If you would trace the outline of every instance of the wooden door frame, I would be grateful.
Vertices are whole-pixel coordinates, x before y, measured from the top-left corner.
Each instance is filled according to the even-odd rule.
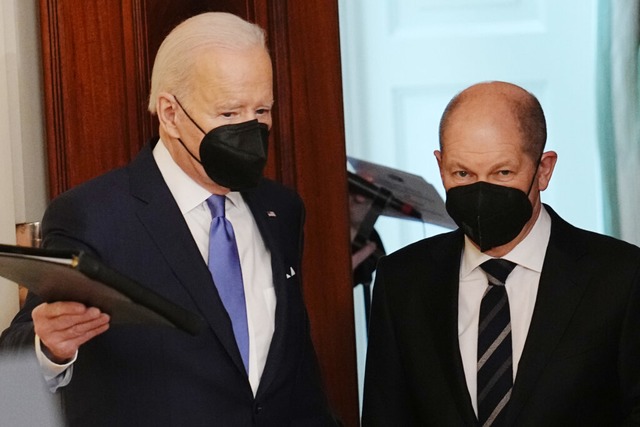
[[[280,0],[259,2],[268,5],[268,23],[264,26],[268,31],[275,70],[275,97],[278,104],[275,131],[279,145],[277,170],[281,173],[279,180],[296,188],[301,195],[307,208],[306,239],[304,262],[304,291],[312,326],[312,334],[331,400],[346,425],[359,425],[353,294],[351,263],[344,122],[337,0]]]

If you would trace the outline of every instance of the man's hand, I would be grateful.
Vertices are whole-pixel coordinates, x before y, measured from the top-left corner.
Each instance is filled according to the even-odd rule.
[[[32,314],[35,332],[44,345],[43,349],[52,362],[63,363],[74,357],[75,353],[81,345],[98,335],[106,331],[109,327],[109,315],[94,307],[88,307],[78,302],[57,302],[53,303],[44,303],[33,309]]]

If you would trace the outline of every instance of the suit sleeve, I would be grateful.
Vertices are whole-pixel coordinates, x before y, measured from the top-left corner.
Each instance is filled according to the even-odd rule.
[[[396,338],[392,306],[389,300],[389,285],[386,276],[388,270],[385,266],[386,259],[382,258],[379,263],[373,290],[373,298],[369,330],[369,342],[367,352],[364,389],[362,423],[363,427],[374,426],[393,426],[418,425],[412,410],[406,377],[399,350],[399,344]]]
[[[3,331],[0,337],[0,351],[5,352],[18,352],[28,350],[35,350],[34,346],[35,336],[31,314],[32,309],[42,302],[38,297],[31,293],[28,293],[24,306],[14,318],[11,324],[7,329]]]
[[[628,426],[635,426],[640,425],[640,260],[638,260],[634,277],[632,289],[630,294],[625,318],[623,322],[620,339],[619,364],[619,375],[623,401],[623,407],[628,411],[628,415],[623,425]]]

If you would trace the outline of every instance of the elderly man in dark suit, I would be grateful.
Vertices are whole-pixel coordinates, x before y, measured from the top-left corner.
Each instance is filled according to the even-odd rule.
[[[169,34],[158,51],[153,71],[149,110],[158,116],[160,138],[150,142],[130,165],[106,174],[65,193],[51,203],[43,219],[44,247],[85,250],[110,266],[187,309],[199,314],[207,325],[195,338],[177,330],[127,325],[111,325],[107,314],[75,302],[44,303],[32,295],[1,339],[4,349],[34,344],[40,364],[51,389],[61,392],[68,424],[83,426],[249,426],[320,426],[335,424],[328,408],[312,343],[299,280],[304,212],[301,200],[293,191],[261,177],[267,154],[267,133],[272,123],[272,68],[262,29],[231,14],[209,12],[184,21]],[[219,242],[213,232],[224,230],[226,242]]]
[[[447,209],[460,229],[415,243],[380,260],[374,291],[365,384],[363,419],[364,426],[593,426],[640,425],[640,249],[622,241],[575,228],[560,218],[549,206],[541,204],[540,193],[548,187],[558,155],[545,151],[546,127],[543,111],[535,97],[520,87],[502,82],[486,82],[471,87],[458,94],[447,106],[440,124],[440,150],[435,152],[447,197]]]

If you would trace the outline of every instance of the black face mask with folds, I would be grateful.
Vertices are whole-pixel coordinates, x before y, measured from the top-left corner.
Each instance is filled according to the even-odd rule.
[[[180,138],[179,141],[194,159],[200,163],[209,177],[216,183],[233,191],[241,191],[253,188],[257,185],[262,175],[267,160],[268,146],[268,126],[255,120],[234,124],[220,126],[206,132],[192,119],[176,98],[177,103],[196,127],[205,135],[202,140],[199,149],[200,159],[193,155]]]
[[[532,207],[527,194],[518,189],[480,181],[469,185],[454,187],[447,192],[446,209],[450,216],[468,237],[479,246],[480,250],[483,252],[510,242],[519,234],[532,215]]]

